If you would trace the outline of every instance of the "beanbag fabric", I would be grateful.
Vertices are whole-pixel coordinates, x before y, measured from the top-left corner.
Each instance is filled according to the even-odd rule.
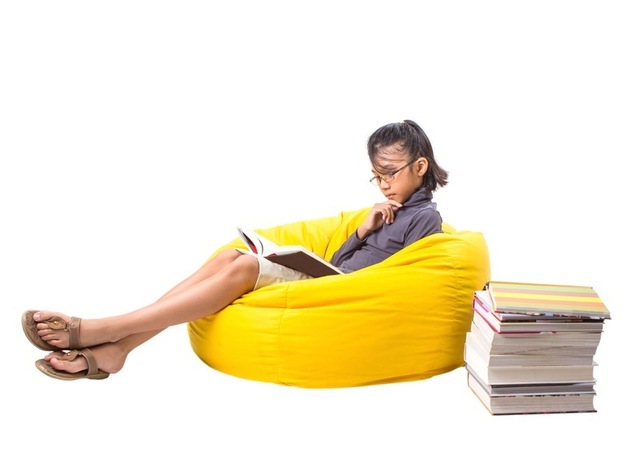
[[[357,386],[423,379],[456,369],[464,364],[463,355],[465,336],[471,325],[473,292],[481,288],[490,279],[489,254],[483,235],[477,232],[457,230],[443,223],[443,233],[431,235],[414,243],[380,263],[352,273],[291,282],[268,286],[246,294],[218,313],[189,323],[188,330],[192,348],[200,359],[216,370],[242,378],[310,388]],[[368,208],[331,217],[294,223],[257,231],[278,243],[304,245],[328,260],[368,214]],[[243,243],[238,238],[215,252],[228,248],[244,248]]]

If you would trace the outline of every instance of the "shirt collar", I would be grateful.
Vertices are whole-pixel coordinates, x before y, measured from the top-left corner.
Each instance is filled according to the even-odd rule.
[[[427,190],[425,187],[421,187],[416,191],[407,199],[403,205],[403,207],[410,207],[415,206],[431,201],[433,196],[431,191]]]

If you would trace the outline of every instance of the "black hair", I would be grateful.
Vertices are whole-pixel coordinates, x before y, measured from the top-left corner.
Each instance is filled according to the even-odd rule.
[[[369,157],[371,162],[375,167],[375,162],[379,149],[391,146],[398,146],[399,150],[406,153],[409,157],[409,162],[414,161],[421,157],[426,158],[429,164],[427,171],[423,178],[423,187],[433,192],[439,187],[445,186],[448,182],[448,172],[441,168],[436,161],[430,141],[426,134],[418,124],[410,120],[405,120],[401,122],[388,124],[377,129],[369,138],[367,147]]]

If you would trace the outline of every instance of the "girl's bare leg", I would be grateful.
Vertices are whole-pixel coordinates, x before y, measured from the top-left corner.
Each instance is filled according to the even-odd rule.
[[[102,370],[113,373],[120,370],[130,352],[169,326],[188,322],[216,312],[223,308],[253,288],[258,274],[258,264],[252,256],[243,256],[234,250],[222,252],[207,263],[195,273],[172,289],[151,305],[123,315],[101,319],[83,319],[81,326],[80,340],[83,346],[97,345],[91,348]],[[79,357],[72,363],[59,360],[60,354],[55,352],[47,355],[46,359],[57,369],[72,372],[86,370],[86,362],[83,357]],[[68,343],[68,335],[63,333],[48,332],[43,328],[40,332],[43,338],[59,348],[65,348],[64,342]],[[67,317],[57,313],[42,312],[42,320],[54,316]]]

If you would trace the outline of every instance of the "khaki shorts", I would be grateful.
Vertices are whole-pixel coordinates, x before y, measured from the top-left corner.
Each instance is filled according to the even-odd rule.
[[[256,290],[262,287],[285,282],[307,279],[314,278],[311,276],[289,268],[279,264],[274,263],[263,257],[241,249],[236,249],[241,253],[253,256],[257,259],[259,266],[259,273],[254,288]]]

